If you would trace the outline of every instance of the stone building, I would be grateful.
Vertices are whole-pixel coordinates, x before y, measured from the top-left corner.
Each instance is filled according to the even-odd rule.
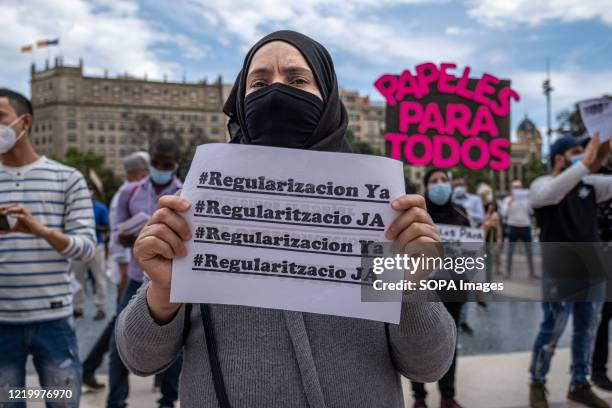
[[[384,104],[374,104],[370,102],[368,96],[360,96],[357,91],[340,90],[340,97],[345,105],[348,112],[349,122],[348,128],[351,130],[356,139],[369,143],[383,154],[385,150],[384,130],[385,120],[385,108]]]
[[[512,180],[517,179],[521,180],[524,186],[528,188],[528,171],[531,162],[541,160],[542,137],[540,132],[532,121],[526,116],[518,125],[516,134],[517,136],[517,141],[511,143],[511,165],[507,170],[500,172],[492,172],[495,182],[496,191],[502,194],[506,194],[510,192]]]
[[[227,140],[226,117],[221,110],[229,86],[223,85],[221,77],[214,83],[200,82],[196,83],[157,81],[125,75],[111,77],[106,74],[100,77],[84,75],[82,60],[78,66],[65,66],[60,58],[56,58],[52,67],[47,63],[44,69],[38,71],[33,64],[31,70],[31,96],[35,114],[35,120],[31,137],[38,151],[45,155],[62,157],[71,146],[82,152],[94,152],[104,156],[106,165],[121,177],[123,173],[121,158],[137,150],[148,150],[150,143],[159,138],[174,138],[184,147],[210,142],[223,142]]]

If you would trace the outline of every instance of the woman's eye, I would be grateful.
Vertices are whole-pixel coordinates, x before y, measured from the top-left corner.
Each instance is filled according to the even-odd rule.
[[[263,81],[254,81],[251,85],[251,87],[255,88],[258,87],[266,86],[266,83]]]
[[[292,80],[291,84],[300,85],[308,84],[308,81],[306,79],[302,78],[294,78],[296,79]]]

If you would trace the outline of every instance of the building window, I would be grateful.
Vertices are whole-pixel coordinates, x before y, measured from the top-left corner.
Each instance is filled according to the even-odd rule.
[[[75,143],[77,142],[77,138],[76,134],[68,134],[67,139],[69,144],[70,143]]]
[[[104,135],[100,135],[99,137],[98,135],[98,143],[100,144],[104,144],[106,141],[106,139]]]
[[[368,122],[368,132],[369,134],[373,134],[375,131],[375,127],[373,123],[372,122]]]
[[[92,123],[88,123],[88,128],[89,130],[93,130],[94,128],[94,124]]]

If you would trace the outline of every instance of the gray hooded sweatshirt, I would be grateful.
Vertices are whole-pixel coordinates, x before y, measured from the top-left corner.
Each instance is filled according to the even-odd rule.
[[[443,376],[451,364],[456,342],[456,330],[453,320],[441,303],[413,302],[402,304],[400,325],[389,324],[359,319],[239,306],[210,305],[210,313],[217,344],[218,357],[230,404],[233,408],[270,407],[306,407],[399,408],[404,406],[400,375],[419,382],[434,382]],[[168,324],[160,325],[152,319],[146,300],[148,284],[144,284],[118,318],[115,335],[119,354],[130,371],[141,376],[152,375],[165,369],[182,354],[183,361],[179,395],[181,408],[218,407],[199,307],[193,307],[190,318],[191,326],[185,341],[183,335],[186,307],[182,305],[176,316]]]

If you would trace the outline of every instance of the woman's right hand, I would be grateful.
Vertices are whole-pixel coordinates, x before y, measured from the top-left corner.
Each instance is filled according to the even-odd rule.
[[[149,277],[151,281],[147,293],[147,299],[151,313],[157,322],[163,322],[170,321],[179,306],[170,303],[169,299],[171,280],[172,258],[187,256],[187,251],[183,241],[191,239],[191,233],[188,224],[178,213],[187,211],[190,207],[189,202],[177,196],[168,195],[160,198],[155,212],[136,240],[133,250],[134,257]]]

